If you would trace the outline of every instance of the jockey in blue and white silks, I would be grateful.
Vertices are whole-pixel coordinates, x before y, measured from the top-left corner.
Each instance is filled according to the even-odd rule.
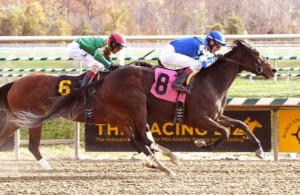
[[[216,51],[220,50],[221,46],[225,46],[225,37],[221,32],[217,31],[212,31],[205,38],[197,37],[188,37],[174,40],[167,45],[163,50],[160,57],[160,61],[165,64],[170,65],[178,66],[186,68],[184,72],[178,76],[178,77],[172,85],[173,89],[186,93],[190,93],[188,89],[182,85],[193,71],[198,71],[202,68],[205,68],[209,66],[217,60],[216,57],[207,59],[207,52],[215,53]],[[199,60],[195,59],[195,57],[199,57]]]

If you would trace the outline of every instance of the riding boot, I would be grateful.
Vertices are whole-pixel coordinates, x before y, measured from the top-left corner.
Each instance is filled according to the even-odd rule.
[[[187,78],[192,72],[193,71],[189,68],[186,68],[177,78],[172,85],[172,88],[181,92],[184,93],[190,94],[191,93],[189,89],[188,89],[183,85],[185,82]]]
[[[95,75],[95,73],[89,70],[88,70],[86,74],[82,80],[81,85],[81,87],[86,85],[90,83],[93,79]]]

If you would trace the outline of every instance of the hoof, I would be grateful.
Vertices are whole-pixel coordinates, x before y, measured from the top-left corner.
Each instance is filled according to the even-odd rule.
[[[38,163],[43,169],[48,171],[52,170],[52,168],[48,162],[43,158],[39,160]]]
[[[148,168],[155,169],[157,169],[158,166],[153,164],[145,163],[143,165]]]
[[[174,171],[170,170],[171,171],[167,174],[171,177],[175,177],[176,175],[176,173]]]
[[[148,168],[155,169],[157,169],[158,166],[156,165],[150,165],[152,166],[148,166]]]
[[[162,169],[158,167],[158,171],[159,170],[166,173],[167,175],[171,177],[175,177],[176,175],[177,174],[173,171],[167,168],[164,168]]]
[[[206,142],[202,139],[198,139],[200,140],[195,140],[194,143],[198,148],[201,148],[206,146]]]
[[[255,151],[257,157],[261,159],[264,159],[264,150],[263,152],[262,148],[259,149]]]
[[[171,159],[170,158],[171,163],[176,164],[174,165],[179,165],[179,161],[177,156],[174,154],[172,154]]]

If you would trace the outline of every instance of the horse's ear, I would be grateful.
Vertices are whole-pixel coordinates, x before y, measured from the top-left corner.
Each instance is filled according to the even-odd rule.
[[[234,42],[236,45],[237,46],[243,45],[243,41],[238,39],[239,40],[235,40]]]
[[[245,41],[241,40],[237,40],[233,42],[237,45],[235,46],[242,46],[246,48],[249,48],[249,43],[248,45]]]

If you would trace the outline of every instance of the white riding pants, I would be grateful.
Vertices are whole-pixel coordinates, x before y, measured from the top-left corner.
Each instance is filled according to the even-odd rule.
[[[89,67],[97,66],[98,69],[101,70],[105,69],[104,65],[102,64],[94,58],[95,57],[86,52],[82,49],[80,49],[80,44],[75,41],[73,41],[73,42],[69,44],[67,48],[67,52],[69,57],[75,60],[79,60],[80,61]]]
[[[160,58],[160,59],[163,64],[183,67],[190,67],[191,70],[195,71],[199,71],[202,67],[201,61],[195,59],[185,55],[178,53],[175,52],[175,48],[172,45],[168,44],[163,50],[161,53]]]

